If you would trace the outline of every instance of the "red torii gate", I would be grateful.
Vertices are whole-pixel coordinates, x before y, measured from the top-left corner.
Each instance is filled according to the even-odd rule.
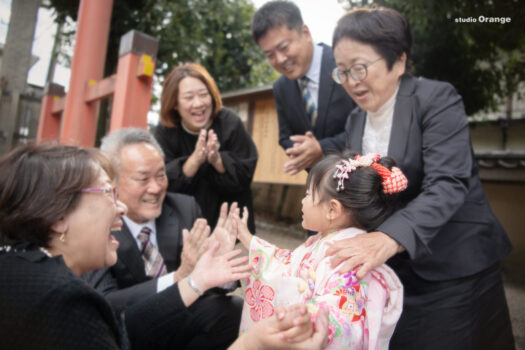
[[[69,90],[66,96],[62,86],[55,84],[47,84],[42,102],[37,135],[37,143],[56,139],[62,144],[71,144],[88,147],[94,145],[100,100],[113,95],[110,131],[130,126],[146,129],[152,91],[153,75],[158,47],[158,40],[140,32],[132,30],[121,38],[117,73],[102,80],[108,39],[113,0],[82,0],[79,7],[78,24],[74,54],[71,66],[71,76]]]

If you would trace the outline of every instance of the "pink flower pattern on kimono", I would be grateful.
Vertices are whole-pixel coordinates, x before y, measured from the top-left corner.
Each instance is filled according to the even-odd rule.
[[[265,270],[268,266],[269,257],[267,255],[263,250],[257,250],[250,253],[250,260],[249,264],[252,266],[252,270],[250,272],[255,279],[259,279],[262,275]]]
[[[275,295],[274,290],[270,286],[266,285],[261,285],[260,280],[255,280],[251,288],[246,289],[245,302],[251,307],[250,311],[250,315],[253,321],[257,322],[262,319],[272,316],[274,312],[272,301]]]
[[[274,257],[280,260],[283,264],[288,265],[292,256],[292,252],[290,250],[284,249],[276,249],[275,254],[274,252]]]

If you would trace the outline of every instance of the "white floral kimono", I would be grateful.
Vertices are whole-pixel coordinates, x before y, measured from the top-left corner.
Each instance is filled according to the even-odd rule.
[[[291,305],[304,302],[314,316],[321,305],[329,310],[329,329],[327,349],[388,349],[389,341],[402,311],[403,291],[400,280],[388,266],[383,265],[373,270],[359,282],[353,272],[338,274],[337,269],[330,266],[330,258],[326,256],[326,250],[338,240],[349,238],[366,232],[355,228],[349,228],[329,234],[308,247],[301,245],[293,251],[281,249],[255,236],[250,240],[250,263],[254,268],[252,275],[247,281],[240,331],[243,332],[260,320],[272,316],[276,307],[280,305]]]

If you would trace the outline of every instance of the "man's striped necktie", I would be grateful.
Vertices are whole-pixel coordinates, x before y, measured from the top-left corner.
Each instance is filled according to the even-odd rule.
[[[144,262],[146,275],[153,278],[159,277],[167,273],[167,271],[162,257],[160,253],[156,247],[151,243],[150,239],[151,229],[147,227],[143,227],[137,237],[141,244],[141,252],[142,258]]]
[[[317,107],[312,96],[309,91],[307,86],[308,84],[308,79],[305,75],[305,77],[299,79],[303,101],[305,108],[307,116],[310,118],[312,127],[314,125],[317,117]]]

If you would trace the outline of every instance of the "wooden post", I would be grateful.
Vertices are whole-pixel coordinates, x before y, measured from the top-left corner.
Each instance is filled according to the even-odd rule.
[[[60,134],[60,143],[67,144],[73,144],[81,146],[93,146],[95,141],[96,125],[99,104],[99,100],[89,103],[85,103],[85,95],[88,82],[92,83],[102,79],[109,33],[111,14],[114,0],[81,0],[79,10],[75,49],[71,66],[71,78],[68,93],[66,97],[64,112]]]
[[[57,105],[64,101],[61,97],[65,95],[64,87],[60,85],[52,83],[47,83],[44,92],[44,96],[42,100],[37,135],[37,143],[52,140],[58,140],[60,130],[61,112],[57,113],[53,111],[57,109]]]
[[[110,127],[110,132],[123,127],[138,127],[143,129],[147,129],[147,115],[150,107],[155,61],[158,48],[158,40],[143,33],[133,30],[123,36],[120,43],[118,68],[117,69]]]

